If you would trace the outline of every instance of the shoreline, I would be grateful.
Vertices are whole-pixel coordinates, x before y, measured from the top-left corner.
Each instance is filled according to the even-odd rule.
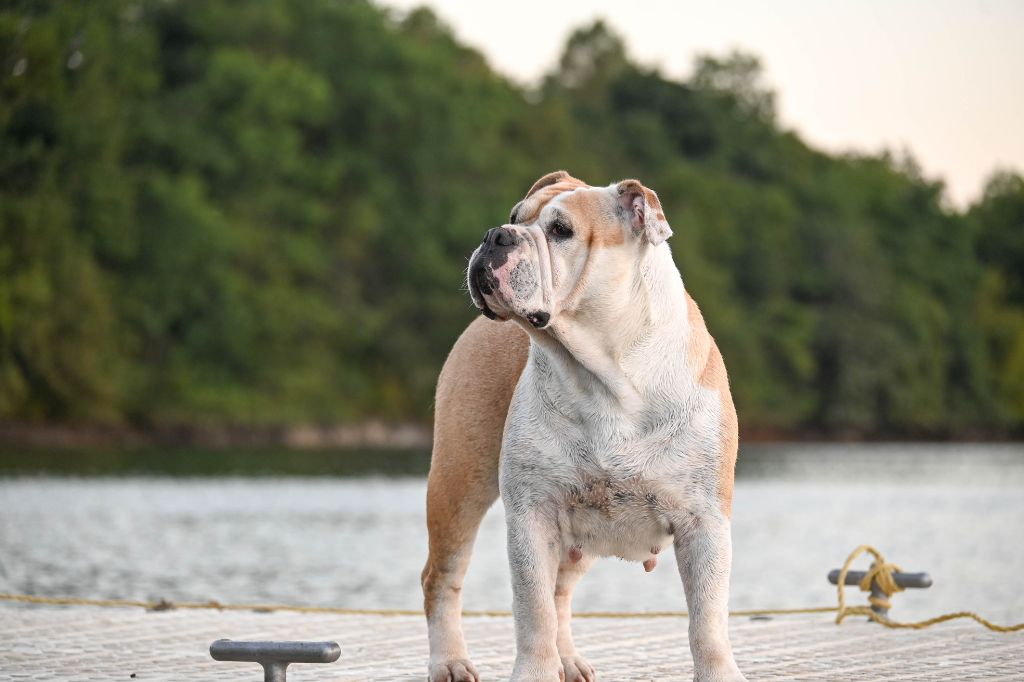
[[[277,426],[172,424],[139,426],[86,423],[78,424],[32,423],[0,421],[0,447],[17,447],[62,449],[175,447],[224,448],[278,448],[300,450],[317,450],[363,448],[404,450],[417,449],[429,450],[432,442],[432,426],[423,423],[369,420],[352,424]],[[740,443],[881,443],[885,442],[984,443],[1007,443],[1022,442],[1024,434],[975,432],[971,433],[833,433],[766,428],[740,429]]]

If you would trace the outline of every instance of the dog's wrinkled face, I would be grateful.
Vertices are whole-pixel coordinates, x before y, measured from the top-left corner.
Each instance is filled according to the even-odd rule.
[[[524,320],[537,329],[548,326],[564,315],[570,315],[629,284],[648,247],[662,243],[671,233],[655,193],[634,180],[627,180],[605,187],[592,187],[560,171],[541,177],[513,210],[508,224],[489,230],[470,260],[466,279],[474,303],[487,317]]]

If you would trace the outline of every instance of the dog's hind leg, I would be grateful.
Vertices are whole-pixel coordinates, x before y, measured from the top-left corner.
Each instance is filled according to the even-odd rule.
[[[455,345],[441,373],[435,401],[434,441],[427,495],[427,520],[429,539],[429,554],[422,576],[424,603],[428,624],[430,651],[429,682],[478,682],[479,678],[469,659],[461,624],[462,586],[479,525],[487,510],[498,497],[498,466],[503,429],[511,397],[526,359],[529,344],[527,334],[511,323],[490,322],[481,318],[472,323]]]
[[[422,575],[424,606],[428,623],[430,653],[429,682],[478,682],[479,678],[468,658],[468,653],[461,627],[462,593],[463,580],[470,561],[473,543],[481,520],[498,495],[497,482],[479,481],[467,486],[461,475],[466,472],[431,471],[428,487],[429,556]]]

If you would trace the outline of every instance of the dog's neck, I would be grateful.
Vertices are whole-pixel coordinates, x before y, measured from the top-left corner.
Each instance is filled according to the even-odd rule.
[[[600,301],[592,301],[552,322],[549,328],[531,333],[533,340],[531,357],[541,361],[557,375],[561,385],[580,394],[604,393],[626,414],[643,411],[648,396],[657,391],[659,382],[671,381],[676,374],[673,364],[682,362],[685,355],[688,319],[685,289],[667,243],[650,249],[626,285],[601,294]],[[657,359],[658,367],[651,367],[651,358]]]

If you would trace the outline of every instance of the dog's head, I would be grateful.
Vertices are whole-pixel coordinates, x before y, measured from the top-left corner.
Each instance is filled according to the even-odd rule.
[[[490,229],[471,257],[466,277],[473,302],[487,317],[502,319],[517,318],[541,330],[561,317],[585,314],[589,306],[600,306],[612,296],[625,294],[646,253],[672,235],[656,194],[636,180],[626,180],[603,187],[592,187],[561,170],[539,178],[512,210],[508,224]]]

